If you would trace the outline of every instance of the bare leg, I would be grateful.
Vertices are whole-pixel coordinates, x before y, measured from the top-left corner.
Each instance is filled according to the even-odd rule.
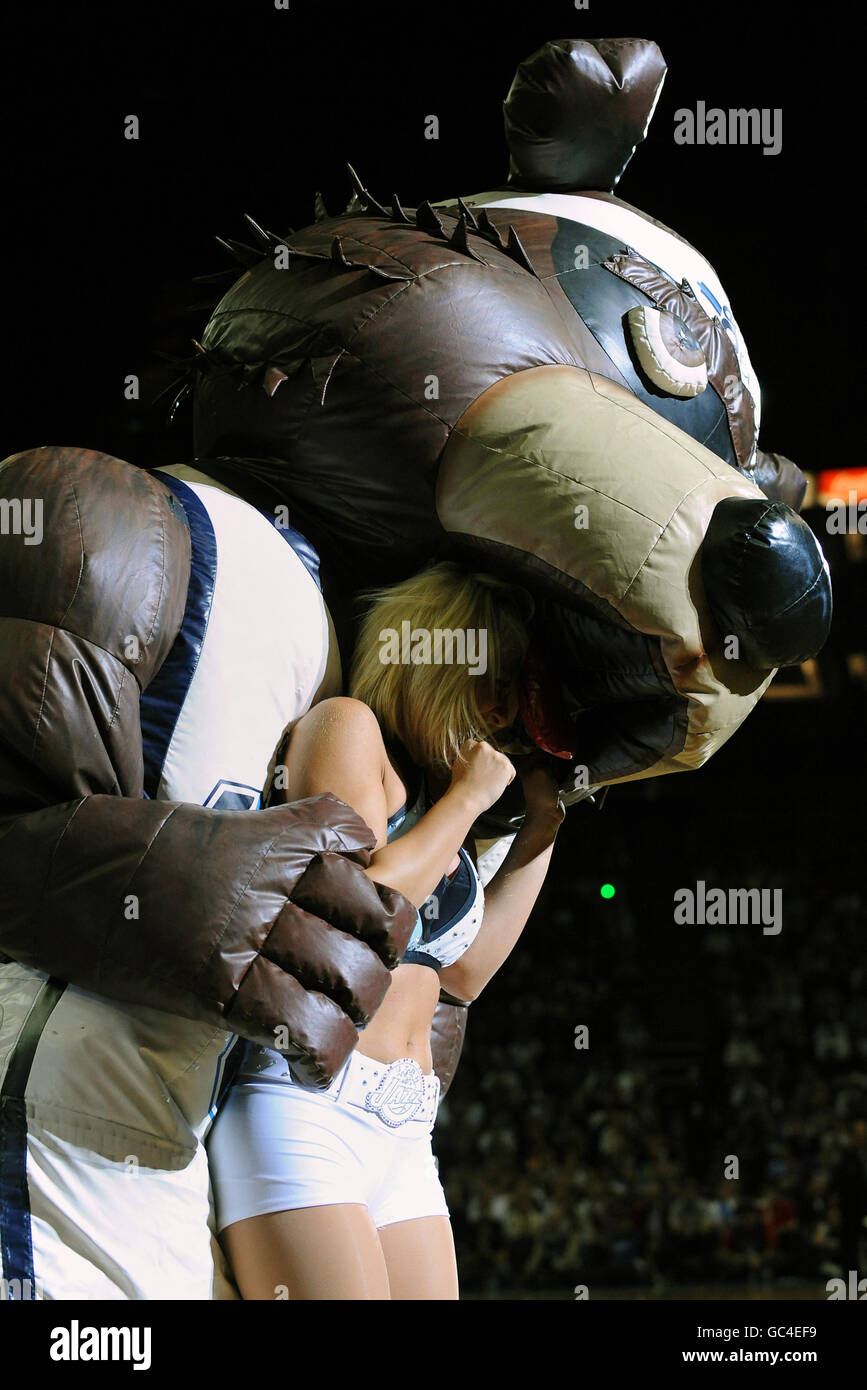
[[[359,1204],[338,1204],[265,1214],[236,1222],[224,1230],[220,1238],[244,1300],[272,1300],[287,1296],[294,1300],[387,1300],[390,1296],[387,1270],[378,1235],[366,1206]]]
[[[386,1263],[392,1300],[458,1300],[458,1281],[454,1243],[449,1219],[443,1215],[392,1223],[379,1229],[378,1233]]]

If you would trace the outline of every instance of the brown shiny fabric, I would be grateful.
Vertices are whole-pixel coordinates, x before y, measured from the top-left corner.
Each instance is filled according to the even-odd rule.
[[[739,470],[750,472],[748,465],[756,445],[757,434],[753,399],[741,377],[736,353],[729,337],[719,320],[706,314],[686,282],[679,286],[654,265],[633,252],[625,252],[602,262],[607,269],[648,295],[660,309],[668,310],[684,320],[701,345],[708,366],[708,379],[725,406],[732,440]]]
[[[754,469],[751,473],[752,478],[770,500],[783,502],[799,513],[806,493],[807,478],[797,465],[783,455],[757,450]]]
[[[119,1001],[147,1005],[187,1018],[212,1021],[272,1048],[279,1028],[286,1028],[290,1044],[282,1048],[307,1084],[326,1086],[357,1042],[357,1028],[379,1005],[414,925],[416,911],[401,895],[366,878],[374,835],[352,809],[328,794],[257,812],[217,811],[190,804],[143,800],[139,696],[167,656],[183,617],[190,566],[190,539],[182,510],[159,480],[114,458],[82,449],[47,448],[28,451],[0,464],[0,498],[38,498],[44,507],[42,544],[27,545],[24,535],[3,535],[0,553],[0,951],[48,974]]]
[[[557,234],[557,219],[513,208],[495,208],[484,208],[488,222],[499,234],[503,242],[507,242],[511,226],[533,265],[533,270],[562,321],[563,342],[570,354],[569,360],[590,370],[606,376],[623,386],[627,385],[621,373],[570,302],[558,278],[562,271],[555,264],[552,252],[552,243]],[[456,215],[457,203],[448,206],[449,213]]]
[[[290,239],[295,258],[285,271],[264,264],[229,289],[202,335],[212,369],[204,372],[196,390],[196,452],[203,469],[268,509],[287,504],[294,524],[316,547],[333,590],[353,594],[360,583],[389,583],[415,572],[443,540],[433,504],[438,462],[452,427],[472,401],[500,377],[541,362],[585,363],[585,348],[601,370],[603,355],[576,316],[564,313],[562,292],[555,303],[546,283],[523,269],[510,255],[475,233],[471,238],[473,257],[448,243],[458,219],[443,213],[444,235],[383,218],[348,216],[303,229]],[[403,279],[380,280],[361,269],[345,269],[330,258],[335,237],[355,266],[372,264]],[[544,246],[552,234],[551,218],[526,219]],[[287,374],[272,396],[262,386],[268,366]],[[235,369],[238,385],[247,371],[253,386],[238,391],[223,370]],[[496,219],[506,237],[514,215]],[[460,370],[455,366],[455,335],[460,332]],[[436,395],[425,396],[427,381],[437,382]]]
[[[511,188],[571,192],[593,189],[613,190],[646,132],[667,70],[661,51],[653,41],[630,38],[565,39],[548,42],[519,65],[503,107],[506,138],[510,154],[509,184]]]
[[[442,998],[435,1011],[431,1035],[431,1049],[434,1069],[441,1082],[441,1097],[445,1096],[454,1078],[462,1051],[467,1024],[468,1007],[464,1005],[456,1005]]]

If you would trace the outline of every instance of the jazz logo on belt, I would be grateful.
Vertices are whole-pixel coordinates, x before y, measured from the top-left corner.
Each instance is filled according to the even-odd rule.
[[[365,1101],[366,1108],[374,1111],[385,1124],[396,1128],[412,1118],[423,1103],[425,1092],[425,1077],[418,1063],[412,1059],[404,1058],[390,1064],[375,1090],[367,1094]]]

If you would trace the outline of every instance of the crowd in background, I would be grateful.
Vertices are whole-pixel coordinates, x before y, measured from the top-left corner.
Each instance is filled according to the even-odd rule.
[[[606,903],[589,872],[553,874],[514,954],[471,1012],[465,1053],[453,1088],[442,1107],[434,1142],[452,1213],[464,1290],[489,1295],[527,1289],[571,1295],[575,1288],[640,1285],[661,1291],[683,1284],[820,1284],[854,1269],[867,1276],[867,1032],[863,1020],[865,898],[795,864],[790,878],[750,862],[705,867],[707,882],[783,889],[783,930],[775,937],[756,925],[676,926],[653,918],[653,891],[636,885],[642,865],[625,847],[614,860],[621,889]]]

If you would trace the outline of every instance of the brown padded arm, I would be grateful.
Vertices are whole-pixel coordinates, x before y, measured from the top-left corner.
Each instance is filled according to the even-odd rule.
[[[257,812],[222,811],[144,798],[139,697],[171,649],[183,616],[190,570],[190,539],[185,520],[162,483],[128,464],[85,450],[50,447],[26,452],[0,464],[0,493],[13,519],[29,517],[30,531],[10,528],[0,539],[0,952],[41,971],[113,999],[215,1023],[284,1053],[308,1084],[327,1085],[357,1042],[357,1027],[377,1009],[415,924],[415,909],[400,894],[371,882],[364,872],[376,839],[352,808],[329,794]]]
[[[192,805],[94,796],[6,821],[0,829],[0,880],[3,890],[0,949],[13,958],[74,984],[123,1002],[142,1004],[192,1019],[220,1022],[240,1035],[286,1053],[307,1084],[326,1085],[357,1042],[356,1025],[365,1022],[383,1000],[393,967],[411,935],[416,913],[397,892],[371,882],[355,865],[367,863],[375,838],[357,815],[334,797],[325,795],[261,812],[212,811]],[[304,885],[308,871],[317,877],[314,899]]]

